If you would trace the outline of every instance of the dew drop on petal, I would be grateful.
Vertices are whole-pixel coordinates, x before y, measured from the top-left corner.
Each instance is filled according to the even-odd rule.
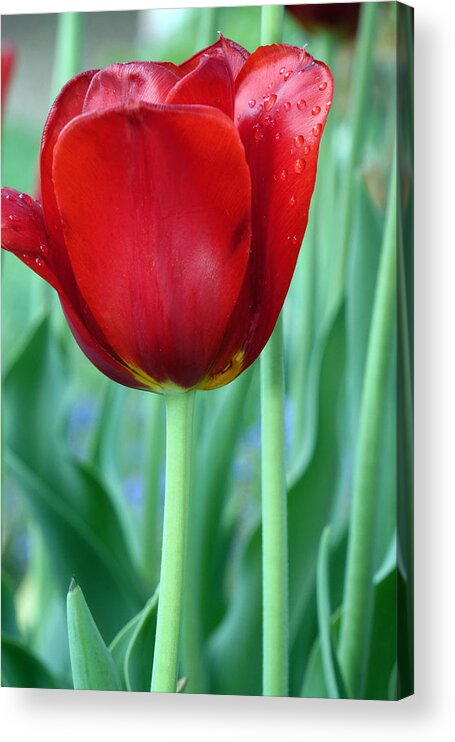
[[[264,125],[268,127],[272,127],[276,124],[275,123],[274,119],[270,116],[266,116],[263,120]]]
[[[11,199],[11,195],[10,194],[6,194],[5,197],[6,200],[10,200]]]
[[[319,86],[319,90],[321,91],[324,91],[327,87],[327,82],[323,81]]]
[[[299,99],[297,103],[297,107],[299,110],[303,110],[306,106],[306,101],[303,99]]]
[[[42,243],[39,245],[39,249],[40,251],[44,256],[47,255],[48,251],[48,246]]]
[[[262,129],[260,125],[259,124],[255,124],[253,128],[253,135],[256,141],[259,141],[263,139],[264,134]]]
[[[269,94],[265,99],[264,104],[264,108],[266,111],[270,111],[273,107],[278,97],[274,94]]]
[[[282,135],[281,134],[280,132],[276,132],[275,137],[276,141],[279,141],[280,140]]]
[[[299,158],[295,161],[294,166],[294,171],[299,174],[304,170],[306,163],[304,162],[306,161]]]
[[[284,80],[286,81],[290,78],[293,73],[293,70],[288,70],[284,75]]]
[[[285,67],[283,67],[279,70],[279,74],[281,75],[285,73]]]
[[[42,258],[38,256],[35,259],[35,263],[40,267],[42,267],[44,264],[44,262]]]
[[[19,193],[19,194],[18,198],[22,200],[24,198],[24,194],[23,193]]]
[[[288,173],[287,169],[282,169],[280,173],[280,178],[283,182],[284,181],[287,179]]]
[[[294,206],[296,203],[296,196],[294,195],[292,195],[289,200],[289,204],[292,206]]]
[[[304,139],[303,135],[297,135],[294,140],[296,146],[299,147],[303,145],[304,143]]]
[[[294,245],[294,246],[298,244],[298,239],[297,235],[292,235],[294,236],[289,235],[288,238],[287,238],[290,243],[290,244]]]
[[[309,154],[310,150],[310,145],[305,145],[303,151],[304,154],[307,155]]]
[[[285,102],[283,107],[286,112],[288,112],[289,111],[291,107],[291,103],[288,101],[286,102]]]
[[[318,136],[321,134],[322,128],[321,124],[317,124],[312,128],[312,132],[314,136]]]
[[[312,115],[316,115],[320,113],[321,110],[319,106],[314,106],[312,109]]]
[[[329,110],[330,109],[332,105],[332,101],[327,101],[325,105],[326,110]]]
[[[253,109],[256,104],[256,100],[255,99],[250,99],[248,102],[248,106]]]

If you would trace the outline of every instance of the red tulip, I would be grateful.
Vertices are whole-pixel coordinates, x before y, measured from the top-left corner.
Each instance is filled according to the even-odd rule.
[[[361,3],[352,3],[338,2],[336,3],[287,5],[286,10],[292,14],[308,31],[313,32],[318,30],[328,31],[336,35],[344,37],[352,37],[356,35],[359,19]]]
[[[6,43],[1,50],[1,97],[2,113],[6,102],[6,99],[10,85],[15,62],[15,49],[12,43]]]
[[[45,126],[41,148],[41,204],[11,189],[2,189],[2,246],[13,252],[57,290],[71,330],[87,357],[106,375],[126,385],[161,392],[178,388],[214,388],[229,382],[256,359],[273,330],[289,286],[305,229],[315,178],[319,145],[332,97],[333,80],[329,69],[299,48],[283,45],[260,47],[252,54],[222,36],[217,43],[180,65],[146,62],[119,64],[78,75],[65,86],[54,103]]]

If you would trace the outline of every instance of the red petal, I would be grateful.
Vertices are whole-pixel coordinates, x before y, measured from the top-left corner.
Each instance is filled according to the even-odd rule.
[[[52,286],[57,287],[56,279],[48,261],[49,249],[44,224],[41,205],[26,194],[7,188],[1,188],[1,240],[2,248],[13,253],[18,257],[35,272],[49,282]]]
[[[200,104],[212,106],[220,109],[232,119],[234,111],[234,82],[228,62],[223,58],[203,54],[199,59],[198,66],[182,78],[171,90],[165,102],[171,104]]]
[[[234,81],[250,55],[249,52],[238,44],[220,35],[219,39],[213,44],[197,53],[179,65],[171,65],[166,63],[167,67],[174,70],[179,77],[183,77],[195,69],[203,56],[217,57],[225,60],[229,66]]]
[[[157,107],[142,105],[80,117],[67,127],[58,140],[54,161],[54,182],[67,245],[78,286],[106,339],[128,366],[144,372],[159,382],[168,380],[182,387],[194,386],[205,374],[215,358],[244,277],[250,245],[250,178],[238,132],[225,116],[215,109],[183,106]]]
[[[52,106],[44,128],[41,145],[40,167],[41,181],[41,193],[46,225],[49,236],[56,245],[60,245],[64,243],[59,213],[55,199],[52,180],[52,173],[53,151],[59,135],[66,124],[82,112],[84,101],[90,82],[96,71],[87,71],[73,78],[65,85]]]
[[[113,107],[123,106],[133,101],[139,101],[151,103],[162,103],[171,89],[179,79],[177,75],[159,63],[149,62],[134,62],[125,64],[113,64],[97,72],[92,79],[86,95],[83,107],[84,113]]]
[[[81,349],[87,357],[102,373],[118,383],[122,384],[129,387],[140,389],[151,389],[157,392],[162,391],[159,386],[150,379],[141,381],[106,349],[100,345],[89,331],[80,317],[65,297],[61,295],[60,298],[65,316],[72,333],[76,341]]]
[[[230,351],[222,355],[212,372],[218,372],[240,346],[237,327],[249,325],[249,335],[245,347],[244,367],[252,362],[263,348],[276,322],[290,283],[308,219],[308,213],[315,182],[319,144],[333,96],[333,79],[329,69],[298,48],[281,45],[260,48],[249,57],[236,82],[235,121],[240,114],[238,128],[244,145],[252,179],[252,253],[243,290],[228,330]]]

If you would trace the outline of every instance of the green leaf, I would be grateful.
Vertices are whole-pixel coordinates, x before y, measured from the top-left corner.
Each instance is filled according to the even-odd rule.
[[[70,586],[67,598],[67,609],[68,635],[74,688],[89,690],[121,690],[120,678],[114,661],[94,621],[79,585],[73,580]]]
[[[322,533],[318,557],[317,572],[317,595],[318,617],[320,649],[325,682],[329,698],[347,698],[347,692],[344,686],[341,674],[333,644],[331,622],[329,571],[330,528],[326,527]]]
[[[63,686],[57,681],[39,658],[35,655],[19,640],[6,635],[2,637],[2,665],[1,669],[2,681],[2,685],[9,687],[24,688],[58,688]]]
[[[142,611],[141,611],[126,624],[122,628],[114,638],[109,646],[109,650],[117,668],[120,678],[123,690],[127,690],[125,675],[125,660],[128,648],[135,631],[135,630],[141,619]]]
[[[89,465],[76,461],[69,453],[62,433],[68,377],[47,318],[39,323],[6,373],[4,391],[6,461],[20,489],[30,517],[40,527],[62,600],[73,573],[82,582],[97,623],[107,636],[112,636],[143,604],[145,597],[142,584],[135,571],[119,518],[110,496],[95,470]]]
[[[135,625],[125,656],[125,675],[127,690],[150,692],[155,640],[159,587],[147,603],[140,615],[139,620]]]
[[[3,570],[1,577],[1,624],[2,632],[13,638],[19,638],[19,630],[17,626],[15,602],[14,590],[12,582],[7,574]]]

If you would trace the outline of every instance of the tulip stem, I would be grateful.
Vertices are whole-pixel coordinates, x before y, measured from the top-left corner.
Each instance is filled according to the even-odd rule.
[[[288,563],[287,530],[287,498],[285,476],[284,410],[284,375],[282,319],[280,315],[270,340],[261,354],[261,425],[262,447],[261,465],[262,495],[262,556],[263,578],[263,696],[286,696],[288,692],[288,654],[289,640],[288,617]],[[284,12],[284,6],[271,5],[261,7],[261,44],[281,43]]]
[[[261,15],[261,44],[264,45],[281,42],[282,36],[282,29],[284,13],[284,5],[270,5],[266,6],[262,6]]]
[[[58,94],[65,83],[79,72],[81,67],[82,14],[77,12],[67,12],[58,14],[55,57],[52,81],[52,91],[51,89],[52,102]]]
[[[397,165],[395,157],[393,162],[382,248],[377,280],[367,353],[365,376],[362,399],[354,476],[342,618],[339,647],[339,658],[345,681],[354,698],[362,697],[371,619],[371,614],[376,503],[376,485],[380,467],[379,451],[386,392],[396,314],[396,289]]]
[[[190,391],[182,394],[166,395],[166,480],[161,567],[157,621],[151,690],[159,692],[176,692],[183,585],[184,559],[187,527],[190,471],[190,458],[194,400],[195,392]]]
[[[285,476],[284,415],[284,373],[282,320],[280,315],[274,331],[261,356],[261,418],[262,440],[262,541],[263,563],[263,696],[286,696],[288,692],[288,581],[287,524],[287,506]]]
[[[361,17],[357,45],[353,67],[352,99],[349,106],[352,135],[345,173],[341,214],[340,235],[338,245],[339,260],[337,266],[336,286],[333,295],[335,305],[339,302],[344,290],[345,280],[352,234],[352,223],[354,200],[354,182],[356,170],[362,150],[361,146],[364,135],[366,115],[371,99],[371,93],[370,89],[372,70],[374,44],[378,28],[379,3],[375,2],[363,3],[361,11]]]

